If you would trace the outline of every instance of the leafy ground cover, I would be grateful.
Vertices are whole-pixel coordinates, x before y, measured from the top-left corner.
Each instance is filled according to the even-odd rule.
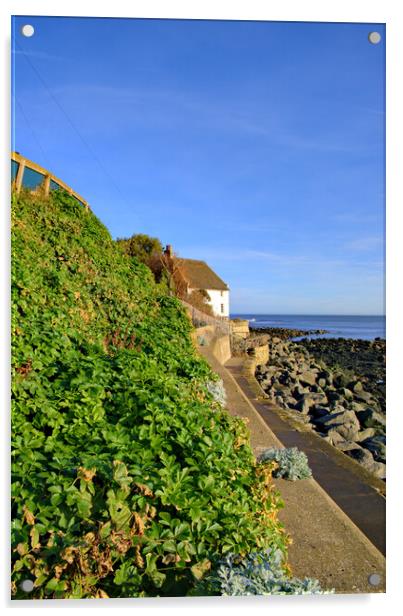
[[[271,463],[255,464],[244,422],[228,415],[205,385],[215,379],[208,365],[196,354],[190,338],[191,325],[180,303],[156,283],[148,267],[122,253],[98,219],[65,193],[54,192],[48,200],[25,193],[13,197],[12,218],[12,588],[13,598],[62,598],[185,595],[208,573],[214,560],[228,553],[242,555],[271,548],[286,553],[287,537],[276,515],[281,502],[271,483]],[[34,587],[29,596],[20,588],[23,580],[32,580]]]

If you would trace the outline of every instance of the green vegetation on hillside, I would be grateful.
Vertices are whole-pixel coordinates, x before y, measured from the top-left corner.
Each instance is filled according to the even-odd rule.
[[[190,337],[191,325],[181,304],[156,284],[148,268],[122,252],[96,217],[63,192],[55,192],[48,200],[26,193],[13,197],[12,220],[12,334],[13,338],[12,477],[12,586],[14,598],[123,597],[187,594],[219,558],[228,553],[244,555],[269,548],[285,550],[287,539],[276,516],[280,500],[271,483],[271,466],[254,461],[244,422],[228,415],[208,391],[207,383],[215,378],[207,364],[196,354]],[[33,593],[27,594],[20,589],[21,581],[29,579],[35,582]]]

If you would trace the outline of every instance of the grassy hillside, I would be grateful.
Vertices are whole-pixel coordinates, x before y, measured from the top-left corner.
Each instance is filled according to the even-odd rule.
[[[12,303],[13,369],[12,446],[13,450],[12,525],[13,594],[15,598],[183,595],[190,591],[193,585],[220,555],[229,552],[243,554],[273,546],[285,549],[285,536],[276,516],[279,500],[271,485],[269,467],[255,465],[243,421],[230,417],[209,394],[205,383],[214,378],[207,364],[195,353],[190,337],[191,326],[179,302],[156,285],[148,268],[123,254],[98,219],[66,194],[54,192],[48,201],[25,193],[12,199]],[[31,578],[36,584],[29,596],[19,589],[21,581]]]

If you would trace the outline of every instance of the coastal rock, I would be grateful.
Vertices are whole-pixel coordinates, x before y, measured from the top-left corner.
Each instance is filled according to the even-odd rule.
[[[352,411],[348,411],[344,409],[343,410],[339,410],[333,413],[329,413],[322,417],[315,420],[315,422],[321,425],[326,426],[338,425],[345,422],[352,421],[356,420],[356,416]],[[338,409],[342,409],[342,407],[338,407]],[[357,426],[359,427],[359,422]]]
[[[294,388],[293,393],[293,395],[297,398],[299,398],[303,396],[308,393],[309,393],[309,388],[306,388],[299,384]]]
[[[347,376],[343,373],[342,372],[338,372],[333,375],[333,384],[338,388],[342,388],[347,387],[349,380]]]
[[[315,404],[311,397],[309,393],[305,393],[298,399],[296,405],[295,404],[295,409],[303,413],[308,413],[311,408]]]
[[[327,390],[327,395],[330,403],[336,403],[343,400],[343,396],[338,392],[337,391]]]
[[[313,393],[309,392],[301,395],[295,407],[297,411],[298,410],[303,413],[308,413],[313,406],[319,405],[323,405],[327,403],[327,399],[325,395],[320,393]]]
[[[356,412],[356,415],[361,425],[366,428],[371,427],[385,429],[386,425],[386,417],[380,413],[371,408],[367,407],[365,410]]]
[[[376,435],[366,439],[362,441],[361,445],[370,451],[374,456],[377,461],[385,462],[386,458],[386,438],[382,435]]]
[[[294,397],[290,396],[286,396],[284,399],[287,408],[296,408],[296,406],[298,403],[298,402]]]
[[[372,401],[372,395],[368,392],[362,391],[358,391],[357,393],[356,391],[354,396],[356,400],[367,402]]]
[[[352,391],[351,391],[347,388],[341,388],[339,391],[339,392],[344,399],[347,400],[353,400],[353,396],[354,398]]]
[[[355,442],[361,443],[361,442],[366,440],[367,439],[371,439],[371,437],[375,436],[376,432],[374,428],[367,428],[363,430],[360,430],[355,438]]]
[[[354,441],[356,436],[360,429],[360,425],[353,411],[345,410],[342,412],[338,412],[329,414],[322,417],[318,417],[314,419],[314,423],[324,430],[329,429],[332,427],[346,440]]]
[[[332,445],[341,448],[342,444],[346,443],[345,439],[343,437],[335,428],[331,428],[323,438]]]
[[[353,448],[344,450],[346,454],[353,458],[355,460],[367,470],[376,476],[383,479],[386,477],[386,465],[382,463],[375,461],[371,453],[367,450],[357,445]]]
[[[355,411],[357,414],[357,412],[365,410],[367,408],[368,408],[366,404],[362,402],[351,401],[351,409]]]
[[[309,371],[304,371],[299,377],[299,381],[304,385],[314,385],[316,382],[317,375],[315,372]]]
[[[349,389],[351,389],[356,393],[363,391],[363,386],[360,380],[349,384]]]
[[[313,417],[317,418],[324,417],[324,416],[329,414],[329,409],[326,407],[317,406],[315,405],[314,407],[310,409],[310,413]]]
[[[336,445],[339,450],[345,452],[357,449],[357,445],[355,442],[343,439],[340,434],[339,437],[343,440],[336,442]]]
[[[333,383],[333,375],[330,371],[326,370],[321,370],[318,374],[318,379],[324,381],[329,385],[332,385]]]

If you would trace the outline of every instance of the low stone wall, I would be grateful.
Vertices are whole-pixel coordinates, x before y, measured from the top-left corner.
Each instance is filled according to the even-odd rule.
[[[231,358],[231,353],[230,336],[227,334],[222,334],[216,330],[212,324],[195,329],[192,333],[192,339],[196,347],[208,347],[216,359],[223,365]]]
[[[208,325],[200,327],[194,329],[191,334],[192,339],[196,346],[200,345],[205,346],[209,346],[212,340],[216,334],[215,329],[213,325]]]
[[[269,360],[269,349],[267,344],[261,346],[257,346],[249,350],[244,366],[246,372],[254,377],[257,366],[262,366],[266,364]]]
[[[231,320],[230,325],[231,335],[246,339],[249,335],[250,332],[249,327],[249,320],[244,320],[239,319],[235,320]]]
[[[211,349],[213,354],[219,362],[223,365],[231,358],[231,354],[230,339],[229,335],[221,335],[223,336],[218,336],[213,339],[211,343]]]

